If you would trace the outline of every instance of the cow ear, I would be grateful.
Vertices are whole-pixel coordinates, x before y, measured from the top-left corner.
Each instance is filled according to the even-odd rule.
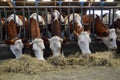
[[[108,36],[110,34],[107,32],[103,32],[102,35],[104,37]]]
[[[28,48],[32,47],[32,44],[30,43],[24,43],[24,47],[28,47]]]
[[[75,31],[72,33],[76,34],[74,35],[78,37],[80,35],[76,32],[78,31],[73,30]]]
[[[42,38],[45,43],[48,43],[49,41],[49,39],[45,37]]]
[[[61,44],[63,41],[62,37],[60,40]]]
[[[4,43],[10,45],[15,43],[15,40],[7,40],[3,41],[6,42]]]
[[[53,40],[51,38],[47,40],[50,42]]]
[[[24,43],[28,43],[28,40],[26,39],[22,39],[23,44]]]
[[[102,15],[102,17],[104,17],[109,13],[104,13],[106,14]]]
[[[68,38],[64,38],[63,40],[63,44],[64,44],[70,41],[70,39]]]

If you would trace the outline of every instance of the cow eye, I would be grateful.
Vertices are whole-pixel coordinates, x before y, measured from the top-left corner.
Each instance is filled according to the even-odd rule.
[[[113,39],[110,39],[110,41],[113,41]]]

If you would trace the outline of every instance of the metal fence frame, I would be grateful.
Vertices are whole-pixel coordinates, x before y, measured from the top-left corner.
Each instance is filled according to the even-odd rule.
[[[60,6],[38,6],[37,2],[36,5],[37,6],[15,6],[15,4],[13,8],[11,8],[8,6],[0,6],[0,20],[1,22],[1,18],[5,18],[5,28],[7,23],[7,22],[6,20],[9,14],[10,15],[12,13],[16,14],[20,13],[19,14],[23,15],[23,17],[26,17],[27,14],[27,18],[29,22],[30,21],[30,17],[31,13],[35,12],[39,14],[45,14],[45,15],[50,11],[48,10],[53,11],[51,10],[56,9],[60,11],[60,14],[62,14],[62,10],[68,10],[66,11],[68,15],[71,13],[70,11],[72,11],[74,13],[75,13],[75,10],[78,9],[79,9],[81,13],[80,12],[81,17],[83,15],[83,11],[84,9],[88,9],[89,11],[91,10],[95,11],[93,10],[101,10],[101,13],[103,13],[103,10],[109,10],[110,13],[112,8],[114,12],[115,9],[120,9],[120,6],[103,6],[103,4],[100,5],[102,6],[83,6],[83,3],[81,3],[81,6],[61,6],[61,4],[58,5]],[[0,43],[4,43],[2,37],[2,26],[0,22]],[[48,26],[48,22],[46,19],[46,22],[47,24],[45,25],[46,29],[46,35],[47,37],[47,32],[48,28],[47,28]],[[24,29],[24,37],[25,35],[25,27]],[[29,40],[31,40],[31,38],[29,35]],[[5,38],[6,39],[8,39],[7,35]],[[61,24],[59,25],[65,25],[63,24],[59,23]],[[94,23],[93,21],[93,25],[94,27]],[[94,33],[94,29],[93,27],[93,31]],[[47,18],[48,17],[44,18],[47,19]],[[30,25],[30,24],[31,23],[27,24]],[[26,24],[22,25],[25,26],[25,25]],[[113,17],[114,19],[114,14]],[[74,16],[74,14],[72,15]],[[110,16],[109,17],[110,19]],[[69,22],[69,19],[68,20]],[[7,31],[7,28],[6,29]]]

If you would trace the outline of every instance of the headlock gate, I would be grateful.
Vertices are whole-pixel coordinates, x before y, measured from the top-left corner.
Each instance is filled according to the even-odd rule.
[[[42,26],[42,30],[44,30],[42,34],[42,37],[50,38],[50,35],[48,29],[49,24],[48,20],[49,16],[47,15],[53,12],[53,10],[58,10],[63,17],[67,16],[67,14],[69,18],[69,14],[75,13],[78,13],[81,17],[86,14],[98,14],[100,17],[102,21],[102,15],[106,13],[109,13],[108,22],[106,25],[110,26],[111,24],[111,20],[113,24],[114,20],[114,15],[116,10],[120,10],[120,6],[103,6],[109,3],[105,2],[107,3],[103,2],[96,2],[96,4],[100,5],[98,6],[92,6],[84,5],[87,3],[83,2],[77,2],[78,5],[76,6],[71,6],[72,3],[68,2],[65,2],[69,4],[68,5],[64,5],[64,2],[60,1],[58,1],[56,6],[40,6],[39,3],[41,2],[37,1],[35,2],[35,6],[16,6],[15,2],[13,2],[13,6],[12,8],[7,6],[0,6],[0,43],[1,45],[2,43],[3,45],[5,40],[9,39],[8,34],[5,34],[4,36],[4,32],[2,28],[4,25],[5,29],[6,33],[7,31],[7,26],[5,26],[9,23],[7,23],[7,19],[11,14],[18,15],[22,15],[25,19],[26,17],[28,21],[29,31],[30,29],[30,16],[32,13],[36,13],[42,16],[45,20],[45,24],[43,25]],[[32,40],[31,35],[30,37],[31,32],[27,33],[27,36],[26,33],[25,26],[24,22],[22,27],[21,25],[20,36],[21,38],[25,38],[29,40],[30,41]],[[61,22],[60,21],[61,29],[61,36],[63,39],[65,35],[64,31],[65,27],[63,26],[70,26],[68,23],[67,25]],[[93,34],[91,36],[93,40],[97,36],[93,33],[95,33],[95,27],[92,28],[92,32]],[[95,25],[94,20],[92,24],[84,24],[81,19],[81,22],[84,27],[85,26],[93,26]],[[70,33],[70,29],[68,29],[68,33]],[[71,41],[75,41],[75,39],[71,39]],[[14,17],[14,20],[16,20],[16,17]],[[4,24],[3,24],[2,20],[4,20]],[[120,3],[120,2],[113,2],[116,3]],[[70,21],[68,17],[68,22]],[[73,15],[73,20],[74,18],[74,14]],[[37,15],[37,19],[38,21],[38,17]],[[94,15],[93,18],[95,17]],[[0,46],[3,47],[2,45]],[[113,14],[111,14],[112,12]],[[112,17],[110,16],[112,15]],[[74,20],[73,21],[74,23]],[[74,24],[73,25],[74,27]],[[114,24],[113,25],[114,27]]]

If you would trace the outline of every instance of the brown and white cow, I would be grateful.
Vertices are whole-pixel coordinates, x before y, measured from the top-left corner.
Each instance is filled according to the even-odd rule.
[[[93,24],[94,21],[95,25],[95,28],[94,26],[95,31],[94,31],[96,35],[97,33],[97,36],[102,37],[102,39],[106,46],[110,49],[116,49],[117,48],[116,41],[116,36],[115,29],[109,29],[101,20],[99,16],[95,14],[96,15],[90,14],[88,15],[84,15],[82,18],[84,24],[91,24],[89,25]],[[90,30],[91,32],[91,30],[93,27],[93,26],[89,28]]]
[[[19,31],[21,30],[18,30],[21,29],[20,26],[23,26],[23,20],[26,21],[26,20],[23,16],[19,15],[11,14],[7,19],[7,25],[6,26],[7,28],[8,40],[4,41],[8,44],[10,44],[10,49],[15,56],[17,60],[18,59],[22,56],[22,50],[24,46],[22,40],[21,38],[20,40],[20,32]],[[3,30],[6,30],[4,28],[6,27],[3,27]],[[19,27],[19,29],[17,28]],[[6,35],[5,33],[4,35]]]
[[[102,17],[102,19],[103,23],[108,25],[110,29],[114,28],[116,30],[117,38],[118,39],[120,39],[120,35],[119,37],[120,33],[120,10],[116,10],[113,15],[113,12],[104,14]],[[114,17],[113,18],[113,16],[114,16]],[[110,23],[109,24],[109,22],[110,22]]]
[[[84,31],[84,29],[81,23],[81,18],[79,14],[75,13],[71,14],[70,13],[69,17],[67,15],[65,18],[65,25],[71,24],[70,25],[70,27],[66,26],[65,28],[67,31],[68,27],[70,29],[70,33],[72,33],[76,36],[77,36],[78,41],[78,45],[80,48],[83,54],[90,54],[91,52],[89,48],[89,43],[91,42],[91,38],[89,37],[90,33],[88,31]],[[69,20],[67,19],[69,18]]]
[[[32,40],[31,45],[32,43],[32,48],[35,55],[38,60],[44,60],[43,53],[45,52],[43,50],[45,49],[44,42],[41,37],[40,29],[41,27],[40,28],[41,24],[44,25],[45,24],[44,20],[39,14],[35,13],[33,13],[30,17],[30,29]]]
[[[53,56],[54,57],[56,57],[60,55],[61,48],[61,44],[63,41],[64,40],[60,37],[61,33],[61,29],[60,22],[64,22],[64,19],[62,15],[59,14],[61,13],[57,10],[55,10],[51,13],[53,14],[49,14],[48,24],[49,23],[52,25],[49,27],[50,33],[51,31],[52,36],[49,40],[50,44],[50,49],[52,50]]]

